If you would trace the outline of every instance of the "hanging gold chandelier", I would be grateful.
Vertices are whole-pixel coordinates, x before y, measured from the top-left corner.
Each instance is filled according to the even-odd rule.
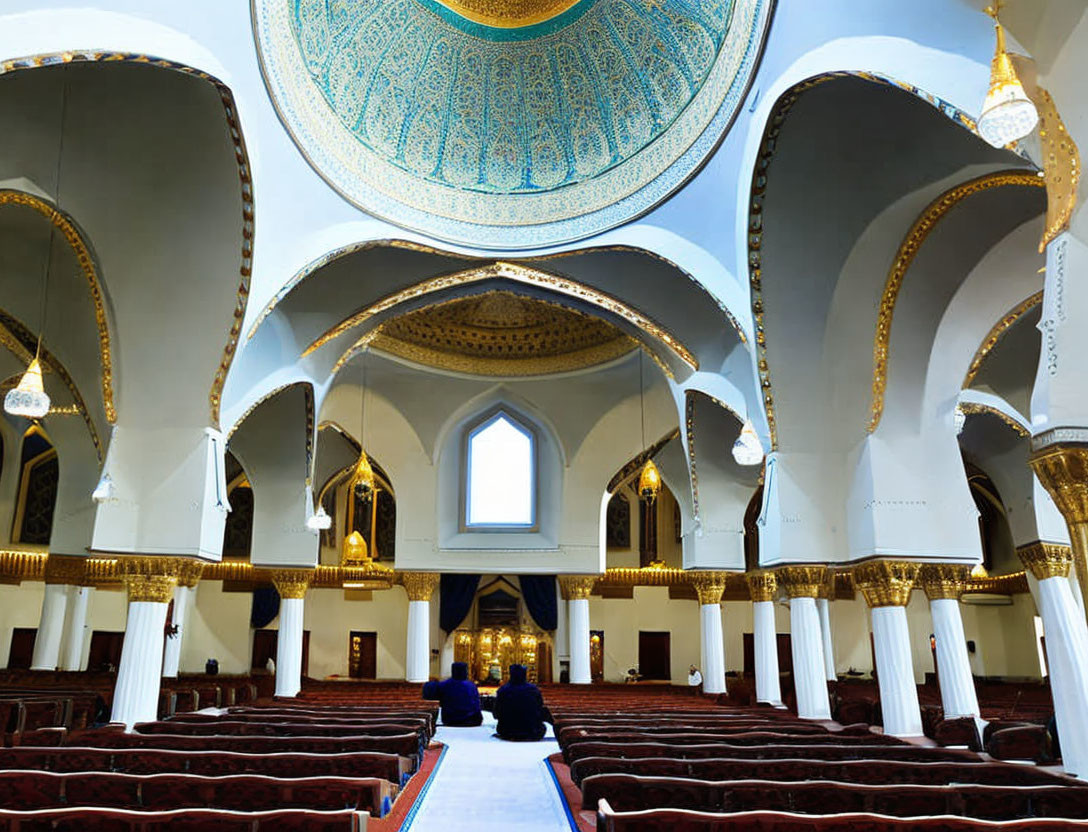
[[[360,455],[352,475],[352,487],[355,495],[364,500],[371,498],[375,488],[375,475],[365,450],[360,447]]]
[[[662,483],[660,473],[652,459],[648,459],[641,470],[638,483],[638,493],[640,498],[649,502],[655,501],[660,492]]]
[[[10,415],[21,416],[31,419],[40,419],[48,414],[51,404],[51,400],[44,390],[42,374],[39,358],[35,356],[19,381],[17,386],[8,391],[4,399],[4,411]]]

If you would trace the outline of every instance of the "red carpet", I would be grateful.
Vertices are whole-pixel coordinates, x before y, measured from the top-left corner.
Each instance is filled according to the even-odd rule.
[[[372,818],[368,818],[367,829],[376,832],[397,832],[412,809],[425,785],[429,782],[445,747],[442,743],[433,742],[424,754],[421,766],[395,801],[391,812],[382,819]]]
[[[571,781],[569,766],[564,762],[562,752],[550,755],[547,760],[560,787],[562,797],[571,815],[575,820],[581,832],[596,832],[596,807],[590,807],[584,811],[581,802],[581,790]]]

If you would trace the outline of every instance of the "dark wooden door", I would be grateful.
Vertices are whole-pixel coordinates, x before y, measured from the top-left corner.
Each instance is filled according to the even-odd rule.
[[[27,669],[31,668],[34,645],[36,638],[36,628],[14,628],[12,632],[8,664],[9,669]]]
[[[792,655],[790,634],[776,634],[776,639],[779,668],[779,673],[792,673]],[[744,674],[754,676],[755,672],[754,659],[754,633],[743,633],[743,660]]]
[[[653,632],[639,631],[639,673],[644,679],[653,680],[671,680],[671,657],[670,632]]]
[[[254,630],[253,647],[251,665],[251,669],[265,671],[268,658],[272,658],[275,663],[277,659],[277,647],[278,631],[271,629]],[[308,677],[308,666],[310,631],[303,631],[302,658],[301,676]]]
[[[536,679],[537,683],[551,683],[553,678],[553,660],[551,644],[542,640],[537,642],[537,656]]]
[[[367,679],[376,679],[376,656],[377,636],[376,632],[352,631],[349,636],[349,674],[350,678]]]
[[[116,671],[120,663],[124,639],[124,632],[114,631],[93,631],[91,636],[88,659],[88,670],[93,672]]]

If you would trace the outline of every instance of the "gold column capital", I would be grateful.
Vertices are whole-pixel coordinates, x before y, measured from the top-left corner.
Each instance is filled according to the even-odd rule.
[[[745,576],[751,601],[756,602],[774,601],[777,594],[778,584],[776,573],[771,570],[759,570],[746,573]]]
[[[1029,459],[1029,463],[1040,481],[1050,494],[1069,526],[1088,523],[1088,445],[1075,445],[1053,444],[1045,447],[1033,453]]]
[[[403,585],[410,601],[429,601],[440,580],[440,575],[436,573],[424,572],[402,572],[397,574],[399,582]]]
[[[869,608],[896,606],[905,607],[909,602],[912,590],[917,579],[920,566],[917,562],[886,560],[874,560],[861,563],[852,568],[855,586],[861,591]]]
[[[826,576],[824,581],[820,585],[817,598],[823,599],[831,601],[835,599],[836,595],[836,579],[837,573],[835,569],[829,567],[826,571]]]
[[[784,589],[788,598],[817,598],[820,594],[820,587],[827,581],[828,568],[823,565],[807,565],[805,566],[791,566],[781,567],[775,570],[777,581]]]
[[[1072,548],[1067,545],[1038,541],[1017,547],[1017,554],[1024,565],[1039,581],[1055,577],[1067,577],[1073,562],[1073,555]]]
[[[727,585],[728,573],[720,571],[694,571],[689,574],[689,581],[695,588],[700,605],[720,604]]]
[[[282,599],[304,599],[314,575],[314,569],[295,568],[293,569],[276,569],[271,571],[271,581]]]
[[[964,564],[946,563],[923,564],[918,571],[918,576],[917,580],[924,590],[929,601],[945,599],[959,600],[966,588],[972,567]]]
[[[168,604],[171,600],[180,574],[192,560],[188,558],[171,556],[123,556],[117,558],[117,569],[123,584],[127,590],[129,602],[148,602]]]
[[[564,600],[579,600],[588,599],[595,584],[600,576],[594,575],[562,575],[558,577],[561,594]]]
[[[83,585],[87,578],[87,556],[75,556],[50,553],[45,563],[44,580],[47,585],[69,585],[76,586]]]
[[[193,588],[197,585],[203,575],[206,565],[203,561],[189,560],[185,560],[181,565],[178,574],[178,586]]]

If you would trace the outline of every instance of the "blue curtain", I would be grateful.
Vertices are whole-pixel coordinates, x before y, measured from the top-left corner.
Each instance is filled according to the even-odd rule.
[[[556,575],[520,575],[519,580],[523,598],[531,617],[542,630],[548,631],[557,629],[557,614]]]
[[[280,605],[280,596],[274,587],[262,587],[254,590],[252,594],[251,617],[251,627],[258,629],[264,628],[275,619],[278,614]]]
[[[449,633],[456,629],[470,611],[481,576],[477,574],[473,575],[461,574],[450,574],[442,573],[440,580],[440,605],[439,616],[441,629]]]

